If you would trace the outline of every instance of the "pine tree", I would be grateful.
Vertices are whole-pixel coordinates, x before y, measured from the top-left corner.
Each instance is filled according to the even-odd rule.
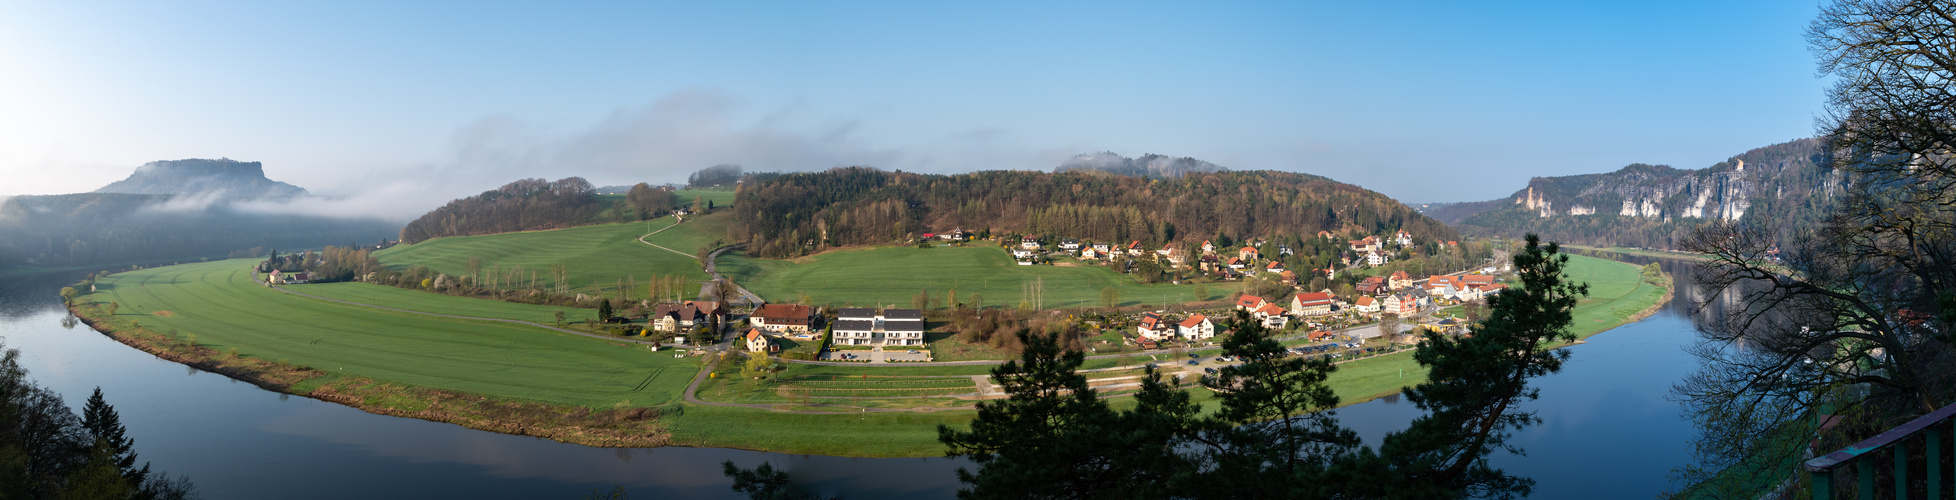
[[[103,444],[112,454],[114,464],[130,485],[142,485],[149,474],[150,466],[146,461],[140,468],[136,467],[137,456],[133,447],[133,439],[127,437],[116,410],[106,402],[101,389],[97,387],[88,400],[83,411],[83,426],[93,438]]]
[[[612,305],[609,299],[601,299],[598,309],[598,315],[601,322],[607,320],[613,316],[613,310]]]

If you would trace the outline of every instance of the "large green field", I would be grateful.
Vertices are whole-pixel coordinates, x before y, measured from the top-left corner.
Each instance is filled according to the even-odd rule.
[[[673,354],[520,325],[432,317],[329,302],[282,293],[251,283],[251,260],[232,260],[155,268],[116,274],[101,279],[91,300],[117,302],[119,319],[138,319],[146,328],[195,336],[201,345],[223,351],[235,348],[241,354],[268,360],[281,360],[326,371],[412,385],[568,405],[610,407],[622,402],[639,407],[674,402],[699,368],[692,359],[674,359]],[[479,301],[499,307],[518,305]]]
[[[527,304],[453,296],[389,286],[352,282],[290,286],[291,290],[320,297],[364,304],[382,305],[386,307],[441,314],[526,321],[541,324],[555,323],[555,312],[562,311],[569,322],[595,318],[595,309]]]
[[[1195,302],[1194,285],[1143,284],[1103,266],[1019,266],[1004,249],[987,244],[962,247],[875,247],[833,251],[790,261],[728,255],[720,257],[720,270],[751,291],[765,298],[786,301],[807,293],[815,304],[869,306],[875,304],[908,306],[920,290],[928,290],[940,301],[947,291],[956,290],[961,301],[969,301],[974,293],[981,296],[985,305],[1016,307],[1024,296],[1022,287],[1043,279],[1045,291],[1043,308],[1100,307],[1102,289],[1112,286],[1119,292],[1121,305]],[[1238,284],[1209,284],[1207,301],[1234,294]]]
[[[572,293],[609,293],[617,288],[617,279],[631,275],[640,286],[632,292],[632,297],[643,298],[652,275],[680,275],[703,281],[707,279],[698,261],[692,257],[696,250],[724,237],[731,222],[731,212],[723,212],[695,218],[645,239],[650,242],[682,253],[664,250],[641,243],[638,239],[650,232],[673,226],[675,218],[667,217],[644,222],[596,225],[554,230],[440,238],[410,245],[401,245],[379,252],[375,255],[383,264],[399,269],[421,264],[442,273],[458,276],[468,275],[468,261],[471,257],[480,258],[482,268],[521,266],[526,274],[534,271],[543,287],[551,286],[551,265],[566,265]]]
[[[1642,281],[1639,268],[1634,265],[1599,258],[1573,255],[1564,273],[1569,281],[1588,283],[1590,295],[1579,301],[1573,316],[1572,332],[1579,338],[1584,338],[1617,326],[1633,315],[1650,307],[1663,297],[1665,291],[1660,287]]]

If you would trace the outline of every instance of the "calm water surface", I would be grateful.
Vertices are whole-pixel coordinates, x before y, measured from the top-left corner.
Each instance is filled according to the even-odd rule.
[[[81,325],[64,329],[57,291],[79,275],[0,278],[0,335],[8,347],[21,349],[32,379],[61,393],[74,408],[98,385],[119,410],[142,459],[165,471],[190,475],[206,498],[524,498],[577,498],[595,488],[625,487],[635,498],[736,498],[718,469],[725,459],[749,467],[768,461],[787,468],[808,489],[853,498],[949,498],[957,487],[953,471],[964,462],[935,458],[873,459],[794,455],[700,448],[603,449],[472,430],[447,424],[370,414],[338,405],[274,393],[215,374],[199,372],[122,345]],[[1667,488],[1666,472],[1685,462],[1693,430],[1665,395],[1668,387],[1691,369],[1691,360],[1679,349],[1691,340],[1694,328],[1675,303],[1664,313],[1592,338],[1589,344],[1571,347],[1573,357],[1562,373],[1536,381],[1543,397],[1529,406],[1545,421],[1513,438],[1528,455],[1497,457],[1495,465],[1539,481],[1535,498],[1649,498]],[[1392,398],[1340,409],[1341,419],[1374,446],[1386,432],[1404,427],[1418,411]]]

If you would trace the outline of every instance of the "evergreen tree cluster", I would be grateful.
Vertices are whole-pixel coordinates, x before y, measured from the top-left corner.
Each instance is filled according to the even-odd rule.
[[[70,411],[57,393],[33,383],[19,362],[19,350],[0,347],[0,498],[14,499],[61,498],[164,500],[196,498],[195,488],[186,478],[151,472],[149,463],[138,464],[134,440],[128,437],[115,409],[107,403],[99,387],[90,397],[80,418]]]

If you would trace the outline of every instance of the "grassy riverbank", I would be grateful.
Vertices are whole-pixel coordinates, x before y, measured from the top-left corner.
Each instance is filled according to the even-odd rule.
[[[248,259],[174,266],[121,273],[104,278],[75,311],[120,341],[169,359],[252,382],[269,389],[342,403],[372,412],[456,423],[475,428],[602,446],[710,446],[841,456],[934,456],[943,452],[934,434],[936,425],[965,425],[974,415],[965,399],[899,402],[896,397],[975,392],[976,386],[951,377],[987,374],[991,366],[889,365],[861,366],[788,365],[791,389],[757,388],[717,377],[701,389],[700,398],[713,402],[765,405],[761,408],[696,405],[679,398],[701,366],[695,358],[530,326],[391,311],[288,294],[251,283]],[[1570,279],[1591,283],[1591,293],[1576,310],[1576,334],[1587,337],[1637,317],[1666,296],[1664,289],[1641,282],[1636,266],[1576,255],[1569,266]],[[335,299],[431,313],[551,323],[558,308],[501,302],[350,283],[296,286],[292,289]],[[1426,373],[1405,352],[1342,363],[1329,382],[1347,405],[1376,399],[1422,381]],[[870,412],[821,404],[876,408],[914,408],[920,411]],[[1213,408],[1214,395],[1198,387],[1195,400]],[[1089,360],[1086,369],[1114,366],[1112,358]],[[738,366],[723,362],[722,376],[737,376]],[[1131,404],[1131,398],[1116,397],[1115,405]],[[110,301],[119,305],[114,315],[107,314]]]

